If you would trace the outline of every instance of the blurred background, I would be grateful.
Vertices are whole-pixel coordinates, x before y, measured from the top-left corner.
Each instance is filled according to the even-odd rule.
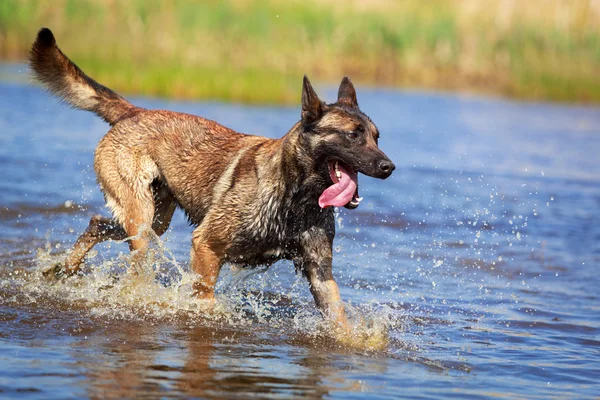
[[[0,62],[24,62],[37,30],[45,25],[53,30],[63,51],[96,80],[122,93],[176,98],[207,99],[254,103],[298,103],[302,74],[320,83],[338,83],[344,74],[363,85],[423,88],[484,93],[521,98],[573,102],[600,102],[600,0],[503,0],[357,1],[310,0],[299,1],[265,0],[202,1],[186,0],[165,1],[153,0],[1,0],[0,5]]]

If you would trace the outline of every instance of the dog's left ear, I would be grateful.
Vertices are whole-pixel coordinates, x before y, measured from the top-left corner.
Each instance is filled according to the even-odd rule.
[[[338,93],[338,102],[349,107],[354,108],[358,108],[358,104],[355,89],[349,77],[344,77],[340,85]]]
[[[324,112],[325,105],[318,97],[306,75],[305,75],[303,80],[302,99],[302,109],[301,116],[303,125],[307,125],[317,121],[321,118]]]

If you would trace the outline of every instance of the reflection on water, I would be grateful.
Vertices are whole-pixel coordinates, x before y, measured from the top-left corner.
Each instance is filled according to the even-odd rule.
[[[290,263],[279,263],[264,273],[230,270],[218,284],[218,306],[212,310],[190,297],[190,276],[187,269],[191,228],[179,214],[163,241],[157,241],[147,275],[135,279],[125,273],[128,257],[127,245],[106,242],[88,259],[83,276],[56,283],[42,279],[39,271],[61,257],[93,214],[105,211],[91,166],[94,148],[107,126],[90,114],[69,109],[30,85],[0,83],[0,191],[0,364],[0,391],[3,397],[249,397],[278,397],[463,396],[594,398],[598,392],[600,334],[597,265],[600,258],[599,182],[600,110],[592,108],[531,104],[433,94],[359,89],[360,104],[382,131],[381,145],[399,168],[386,182],[361,177],[361,194],[366,198],[356,211],[340,210],[334,253],[334,269],[354,327],[352,340],[337,339],[322,323],[303,280],[295,276]],[[167,108],[202,115],[242,131],[273,137],[282,135],[298,119],[298,108],[260,107],[137,99],[136,103],[149,108]]]

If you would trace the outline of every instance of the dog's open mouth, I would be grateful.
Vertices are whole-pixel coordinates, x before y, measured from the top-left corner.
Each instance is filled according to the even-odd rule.
[[[328,161],[328,169],[333,185],[328,187],[319,198],[319,207],[324,208],[335,205],[337,207],[344,206],[351,209],[357,208],[362,199],[358,195],[358,184],[357,171],[339,161]]]

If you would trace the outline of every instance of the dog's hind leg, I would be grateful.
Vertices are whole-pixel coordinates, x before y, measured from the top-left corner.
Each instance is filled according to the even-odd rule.
[[[193,233],[192,238],[191,261],[191,269],[199,276],[193,286],[195,294],[198,298],[209,300],[214,300],[214,290],[223,261],[223,256],[219,250],[221,248],[212,240],[210,240],[210,235],[204,225],[200,225]]]
[[[87,228],[84,232],[77,240],[67,257],[64,263],[58,264],[52,268],[44,272],[44,275],[65,276],[70,276],[76,274],[80,269],[86,255],[96,244],[109,240],[124,240],[127,236],[122,227],[114,220],[97,215],[92,217]]]
[[[170,191],[168,190],[167,186],[157,181],[154,181],[152,187],[154,198],[155,210],[152,224],[152,228],[158,236],[160,236],[165,233],[169,226],[176,207],[176,202]]]
[[[152,231],[156,208],[155,203],[154,182],[158,172],[155,164],[147,156],[136,153],[135,149],[127,148],[114,150],[115,141],[107,135],[98,146],[95,156],[95,170],[104,193],[107,207],[111,210],[114,217],[124,229],[132,256],[130,261],[132,273],[140,273],[142,265],[146,259],[147,249],[153,235]]]
[[[150,187],[145,190],[141,190],[136,193],[131,193],[127,196],[124,196],[126,200],[122,209],[115,213],[119,218],[127,235],[130,250],[132,254],[131,261],[132,272],[138,274],[142,272],[142,265],[145,260],[152,233],[151,232],[154,219],[155,207]]]
[[[65,261],[44,272],[45,275],[66,276],[70,276],[76,274],[80,269],[88,252],[96,245],[108,240],[120,241],[124,240],[129,236],[119,223],[114,219],[110,219],[97,215],[92,217],[87,228],[84,232],[78,239],[70,251]],[[158,236],[161,236],[168,228],[176,206],[174,200],[168,191],[158,189],[154,192],[155,209],[152,224],[152,228]],[[133,245],[129,245],[135,250],[145,247],[145,244],[138,241]]]

